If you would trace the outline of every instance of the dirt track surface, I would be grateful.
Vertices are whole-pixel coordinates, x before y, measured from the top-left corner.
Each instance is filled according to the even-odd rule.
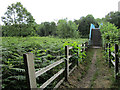
[[[86,53],[88,54],[87,58],[89,58],[91,62],[90,64],[87,63],[83,65],[84,64],[80,64],[80,65],[70,76],[68,80],[68,82],[65,82],[59,87],[62,88],[65,90],[68,88],[110,88],[111,84],[111,80],[110,79],[112,76],[112,71],[111,73],[109,66],[108,68],[108,64],[107,64],[105,59],[102,57],[104,56],[102,52],[102,49],[91,49]],[[89,67],[87,71],[85,71],[85,67],[86,69],[87,65],[89,65]],[[85,72],[85,73],[83,76],[82,73]],[[86,64],[86,67],[85,66]]]
[[[98,51],[95,50],[92,60],[92,62],[86,76],[85,77],[84,79],[83,77],[81,84],[80,83],[79,88],[89,88],[90,86],[90,85],[92,78],[96,71],[96,64],[95,66],[96,60],[96,52]]]

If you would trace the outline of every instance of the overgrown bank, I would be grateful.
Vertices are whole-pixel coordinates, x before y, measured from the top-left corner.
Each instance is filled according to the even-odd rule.
[[[81,63],[79,67],[75,70],[73,74],[70,75],[68,82],[64,82],[60,87],[60,89],[63,88],[63,89],[72,88],[114,88],[118,89],[119,87],[118,83],[120,82],[116,83],[113,81],[115,81],[114,77],[114,73],[112,68],[109,68],[109,64],[106,61],[105,57],[104,57],[102,49],[91,49],[87,52],[87,56],[85,60],[83,61],[87,63]]]

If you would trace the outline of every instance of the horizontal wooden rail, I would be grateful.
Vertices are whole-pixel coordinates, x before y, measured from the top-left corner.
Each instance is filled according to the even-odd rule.
[[[69,51],[71,49],[73,49],[73,47],[69,47]]]
[[[42,56],[39,58],[45,59],[48,57],[46,56]],[[55,56],[56,58],[63,57],[65,55],[60,55],[62,56]]]
[[[55,76],[53,76],[49,79],[42,85],[41,84],[40,88],[45,88],[47,86],[55,79],[61,74],[63,73],[64,69],[62,69],[57,73],[53,75]]]
[[[115,53],[111,52],[111,55],[115,57]]]
[[[73,63],[69,63],[68,67],[69,65],[69,68],[72,64]]]
[[[115,63],[112,59],[111,61],[114,66],[115,66]]]
[[[70,74],[74,71],[77,66],[76,64],[71,70],[69,73]]]
[[[71,58],[72,56],[73,55],[69,55],[68,58]]]
[[[47,50],[52,53],[58,53],[62,51],[60,50],[54,51],[50,50]]]
[[[53,63],[48,66],[47,66],[44,68],[43,68],[40,70],[36,72],[35,71],[36,78],[41,75],[48,71],[49,70],[60,64],[64,62],[64,59],[62,59]]]
[[[56,85],[54,88],[58,88],[63,82],[65,80],[64,76]]]
[[[77,55],[78,54],[72,54],[74,55],[69,55],[68,58],[70,58]]]

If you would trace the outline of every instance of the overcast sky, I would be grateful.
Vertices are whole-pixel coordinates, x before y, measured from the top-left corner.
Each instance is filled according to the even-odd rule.
[[[65,18],[69,18],[67,19],[70,20],[78,19],[83,16],[85,16],[89,14],[91,14],[96,18],[100,18],[105,17],[105,15],[109,13],[111,11],[118,11],[118,1],[120,1],[120,0],[0,0],[0,17],[3,16],[7,9],[8,5],[11,5],[12,3],[21,2],[24,7],[31,13],[38,24],[42,23],[40,22],[50,21],[48,22],[54,21]],[[1,19],[0,22],[2,25]]]

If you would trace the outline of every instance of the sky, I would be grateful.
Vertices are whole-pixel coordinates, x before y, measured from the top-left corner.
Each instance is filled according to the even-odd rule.
[[[40,24],[42,22],[49,21],[47,22],[55,21],[55,22],[59,20],[60,19],[68,18],[67,19],[69,20],[80,19],[80,17],[85,16],[89,15],[87,14],[91,14],[96,18],[101,18],[106,16],[104,15],[106,15],[111,11],[118,11],[118,1],[120,1],[120,0],[0,0],[0,17],[3,16],[4,16],[4,14],[7,10],[8,5],[11,5],[12,3],[21,2],[24,7],[31,13],[37,23]],[[1,20],[1,17],[0,20],[0,24],[3,24]]]

